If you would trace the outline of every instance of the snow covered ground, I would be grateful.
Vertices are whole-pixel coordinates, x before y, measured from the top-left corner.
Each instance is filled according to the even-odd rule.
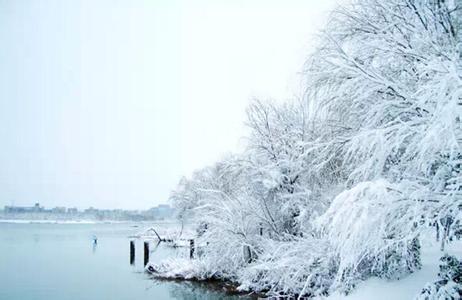
[[[462,242],[458,241],[448,244],[447,251],[441,252],[438,245],[432,244],[427,247],[422,247],[422,269],[400,280],[388,281],[377,278],[372,278],[358,285],[352,293],[347,296],[338,294],[333,294],[324,300],[391,300],[407,300],[414,299],[421,291],[426,284],[436,281],[439,268],[439,259],[445,252],[462,258]]]

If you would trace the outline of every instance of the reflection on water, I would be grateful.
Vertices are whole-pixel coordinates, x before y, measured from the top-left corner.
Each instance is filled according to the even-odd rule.
[[[140,231],[134,224],[14,224],[0,223],[0,299],[17,300],[26,299],[30,300],[101,299],[116,300],[127,299],[153,299],[158,300],[167,299],[201,299],[212,300],[251,299],[250,297],[224,294],[219,288],[211,289],[211,285],[188,282],[155,281],[144,272],[143,261],[143,248],[142,241],[135,241],[135,255],[133,265],[129,264],[130,244],[128,237]],[[187,249],[173,249],[151,243],[150,261],[158,261],[170,255],[187,255]]]
[[[170,296],[175,299],[201,300],[209,300],[224,299],[228,300],[233,299],[253,299],[248,296],[244,295],[228,295],[219,290],[218,291],[218,287],[208,283],[186,282],[174,283],[169,286],[170,292]]]

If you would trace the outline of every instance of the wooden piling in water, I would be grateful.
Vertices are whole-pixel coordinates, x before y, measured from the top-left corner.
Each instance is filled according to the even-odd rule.
[[[190,244],[190,259],[193,259],[194,255],[195,248],[194,241],[195,240],[191,239],[189,240]]]
[[[144,241],[144,266],[146,266],[149,261],[149,243],[148,241]]]
[[[131,240],[130,243],[130,263],[132,266],[135,262],[135,241]]]

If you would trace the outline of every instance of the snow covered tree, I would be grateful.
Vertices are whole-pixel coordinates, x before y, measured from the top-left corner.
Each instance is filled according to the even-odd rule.
[[[389,1],[368,0],[353,2],[350,7],[340,8],[334,12],[324,33],[320,47],[307,63],[307,99],[313,109],[313,117],[323,120],[332,128],[323,139],[327,153],[336,153],[342,162],[341,168],[348,176],[345,182],[346,191],[337,196],[323,219],[326,230],[340,259],[339,281],[346,282],[345,272],[350,272],[353,277],[375,274],[378,266],[386,267],[387,277],[402,276],[404,271],[411,271],[418,266],[418,249],[414,243],[420,232],[423,219],[431,221],[453,217],[462,203],[461,191],[460,160],[462,135],[461,128],[461,72],[459,8],[454,1],[414,0],[395,0]],[[392,256],[401,267],[389,269]]]
[[[310,220],[314,219],[318,214],[326,209],[328,203],[324,203],[311,192],[317,188],[308,164],[309,160],[306,153],[309,141],[313,139],[313,134],[308,130],[307,117],[303,103],[295,101],[289,104],[277,105],[255,101],[248,107],[248,125],[251,131],[248,141],[248,148],[246,152],[250,162],[251,183],[249,187],[254,198],[259,202],[263,212],[265,229],[275,237],[291,239],[291,235],[300,235],[303,231],[310,232]]]

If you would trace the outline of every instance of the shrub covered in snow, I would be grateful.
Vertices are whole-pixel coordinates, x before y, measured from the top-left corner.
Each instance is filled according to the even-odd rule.
[[[241,284],[240,289],[245,290],[254,290],[260,292],[265,292],[272,296],[288,295],[323,296],[327,295],[338,271],[338,265],[332,256],[326,255],[329,251],[329,246],[324,240],[312,239],[303,239],[290,242],[277,242],[267,241],[266,251],[257,261],[244,270],[239,278]]]
[[[421,293],[415,300],[453,300],[462,299],[462,262],[453,256],[446,255],[441,258],[440,272],[438,274],[439,280],[431,284],[429,284],[423,289]]]
[[[147,271],[156,277],[173,279],[202,280],[214,277],[212,276],[214,275],[207,271],[209,269],[199,260],[192,260],[184,258],[170,258],[165,260],[158,264],[150,263],[145,267]]]

